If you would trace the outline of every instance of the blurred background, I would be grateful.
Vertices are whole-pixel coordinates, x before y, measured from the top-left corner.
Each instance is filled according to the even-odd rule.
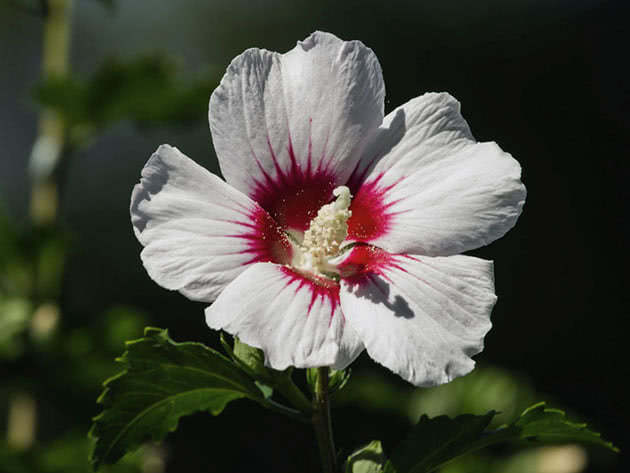
[[[140,337],[145,324],[168,328],[175,341],[199,341],[218,347],[218,337],[204,325],[203,306],[156,286],[143,270],[128,214],[130,193],[148,156],[162,143],[173,144],[212,172],[219,172],[207,124],[207,102],[230,60],[249,46],[284,52],[318,28],[348,39],[359,39],[374,50],[382,65],[387,89],[386,112],[426,91],[448,91],[462,102],[462,111],[479,141],[495,140],[520,161],[529,197],[516,229],[474,255],[494,260],[499,301],[493,313],[493,326],[473,374],[435,389],[415,390],[363,355],[353,366],[353,379],[337,399],[333,417],[337,446],[346,453],[372,439],[382,439],[387,453],[400,441],[421,413],[453,415],[501,410],[497,423],[507,422],[534,401],[545,400],[589,424],[624,450],[628,421],[624,322],[629,317],[627,275],[627,171],[630,90],[627,57],[630,3],[623,1],[567,0],[563,1],[522,0],[330,1],[231,0],[193,1],[1,0],[0,5],[0,426],[0,472],[87,472],[88,432],[103,380],[120,370],[113,359],[124,351],[124,341]],[[201,413],[184,419],[162,445],[149,445],[105,471],[150,473],[251,471],[316,472],[320,467],[311,429],[239,400],[216,418]],[[448,466],[446,472],[562,473],[624,471],[622,457],[600,449],[566,446],[523,450],[512,447],[487,451]]]

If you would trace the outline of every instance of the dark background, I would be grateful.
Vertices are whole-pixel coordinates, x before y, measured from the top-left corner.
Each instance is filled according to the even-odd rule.
[[[479,141],[495,140],[521,163],[529,197],[517,226],[500,240],[473,254],[495,260],[497,303],[485,350],[476,358],[480,366],[494,365],[527,378],[538,392],[572,410],[624,450],[628,421],[627,355],[622,346],[628,334],[627,179],[630,86],[628,79],[628,1],[517,1],[338,2],[277,1],[149,2],[118,1],[113,9],[88,0],[75,2],[71,62],[77,77],[88,77],[106,57],[129,59],[148,52],[164,53],[174,60],[182,83],[210,72],[218,80],[232,58],[250,46],[285,52],[315,29],[330,31],[344,39],[359,39],[374,50],[382,65],[387,91],[385,112],[426,91],[448,91],[462,103],[462,111]],[[140,309],[147,324],[169,328],[173,339],[216,343],[216,336],[204,325],[203,306],[156,286],[143,271],[128,215],[129,195],[145,161],[160,143],[171,143],[213,172],[219,172],[203,106],[196,119],[186,125],[139,127],[127,120],[113,124],[76,152],[62,174],[60,219],[71,238],[60,291],[64,330],[107,325],[104,315],[111,306],[130,306]],[[254,464],[257,471],[316,471],[317,459],[310,430],[239,401],[214,420],[200,414],[183,420],[177,433],[168,436],[168,471],[245,471]],[[36,131],[38,107],[30,97],[39,78],[42,20],[8,3],[0,8],[0,198],[11,220],[18,224],[26,219],[29,190],[26,165]],[[94,401],[100,389],[99,383],[77,394],[61,365],[50,364],[45,372],[30,357],[7,365],[8,380],[19,377],[39,395],[45,407],[37,437],[43,442],[71,427],[86,430],[98,409]],[[334,412],[338,445],[346,450],[376,437],[394,446],[405,433],[407,423],[384,412],[368,414],[350,404]],[[588,471],[622,471],[621,459],[606,458]],[[382,370],[362,354],[355,372]]]

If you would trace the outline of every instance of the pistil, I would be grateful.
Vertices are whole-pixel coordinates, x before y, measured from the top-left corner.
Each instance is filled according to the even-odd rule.
[[[336,197],[335,201],[321,207],[316,216],[311,222],[300,247],[300,254],[297,262],[294,266],[298,269],[309,271],[323,276],[327,276],[332,273],[336,273],[335,268],[329,264],[328,260],[338,255],[342,244],[348,233],[348,227],[347,222],[351,215],[350,207],[351,197],[350,190],[345,185],[335,188],[332,194]]]

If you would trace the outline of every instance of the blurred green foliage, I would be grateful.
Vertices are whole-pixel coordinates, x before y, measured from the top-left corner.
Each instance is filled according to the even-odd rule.
[[[11,298],[5,297],[0,302],[0,358],[10,359],[19,356],[23,350],[23,345],[19,335],[27,329],[32,309],[28,300],[20,298]]]
[[[450,383],[427,389],[416,389],[411,386],[402,386],[392,383],[385,372],[356,373],[345,390],[341,391],[335,399],[339,405],[358,405],[368,409],[375,409],[387,411],[408,418],[413,424],[424,414],[434,416],[445,414],[452,416],[464,413],[482,414],[494,409],[500,412],[492,420],[491,426],[496,426],[511,421],[527,407],[539,398],[527,380],[499,368],[481,366],[466,376],[458,378]]]
[[[77,428],[90,419],[82,419],[67,432],[43,443],[38,441],[37,426],[41,401],[49,405],[63,400],[35,394],[45,386],[59,384],[59,378],[63,376],[63,386],[70,387],[75,402],[93,401],[95,387],[115,372],[111,361],[120,350],[122,340],[133,338],[139,334],[147,321],[144,315],[129,307],[114,306],[96,319],[96,323],[72,328],[64,323],[60,296],[62,287],[66,249],[70,238],[60,226],[52,225],[34,227],[27,223],[12,222],[4,212],[0,212],[0,295],[0,361],[3,371],[0,400],[7,405],[6,419],[3,412],[0,419],[7,423],[6,442],[0,443],[0,472],[14,473],[31,472],[54,473],[89,472],[88,463],[89,441],[86,436],[86,429]],[[128,473],[141,471],[140,464],[147,459],[147,453],[139,452],[114,467],[104,471]]]
[[[553,473],[571,473],[583,471],[587,461],[586,452],[580,447],[571,444],[571,446],[549,447],[539,447],[502,456],[485,454],[477,455],[469,455],[461,458],[452,463],[446,465],[441,469],[441,473],[530,473],[534,472]]]
[[[12,225],[5,213],[0,211],[0,266],[4,269],[0,274],[0,357],[9,358],[16,358],[21,355],[25,347],[24,333],[30,328],[32,337],[35,341],[44,341],[46,332],[54,329],[54,323],[50,325],[56,315],[38,309],[50,309],[50,305],[44,306],[57,298],[59,293],[65,253],[65,236],[58,228],[42,228],[36,231],[26,225]]]
[[[17,451],[0,444],[0,471],[8,473],[87,473],[91,470],[88,464],[89,443],[83,431],[67,432],[58,438],[44,445],[38,445],[26,451]],[[159,454],[147,447],[127,457],[117,465],[105,467],[101,471],[105,473],[138,473],[147,471],[142,465],[151,462],[160,462]]]
[[[122,62],[113,58],[103,63],[99,69],[88,79],[84,80],[73,77],[51,77],[38,84],[34,91],[34,98],[41,105],[58,112],[66,123],[70,145],[80,144],[93,137],[104,129],[119,121],[128,120],[140,126],[170,125],[181,126],[205,119],[209,92],[218,84],[216,76],[210,73],[192,84],[182,84],[178,82],[175,64],[160,54],[141,57],[129,62]]]
[[[49,12],[48,0],[5,0],[6,3],[12,7],[27,12],[36,16],[46,17]],[[116,0],[95,0],[96,2],[101,4],[110,11],[113,12],[116,6]]]

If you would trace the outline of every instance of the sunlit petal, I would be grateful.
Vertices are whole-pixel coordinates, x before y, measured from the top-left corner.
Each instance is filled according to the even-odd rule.
[[[477,143],[461,115],[459,102],[447,94],[425,94],[396,109],[387,116],[378,138],[371,147],[376,157],[363,163],[363,168],[357,169],[351,182],[356,194],[351,209],[354,215],[349,222],[349,235],[351,240],[367,242],[394,252],[409,252],[435,256],[456,254],[486,245],[499,238],[512,228],[521,212],[526,195],[525,188],[520,180],[521,168],[517,161],[493,143]]]
[[[383,121],[384,86],[380,66],[373,52],[359,41],[344,42],[330,33],[315,32],[286,54],[251,48],[232,61],[220,85],[213,93],[210,101],[209,118],[215,149],[226,181],[255,200],[283,226],[303,232],[319,208],[330,200],[332,189],[345,182],[360,157],[363,144]]]
[[[136,236],[145,247],[141,254],[142,260],[150,276],[163,287],[178,291],[194,300],[213,301],[224,287],[251,264],[263,261],[287,262],[290,258],[291,252],[289,243],[269,215],[253,201],[189,159],[174,147],[162,145],[143,168],[141,182],[135,186],[131,201],[131,217]]]
[[[270,263],[260,263],[250,267],[222,292],[216,302],[206,309],[206,321],[211,328],[225,330],[249,345],[260,348],[264,351],[267,364],[274,369],[283,370],[289,366],[304,367],[329,366],[344,368],[364,349],[355,332],[348,329],[339,304],[339,285],[329,280],[307,278],[286,267]]]
[[[413,255],[393,255],[377,248],[359,246],[350,251],[342,265],[343,271],[340,294],[341,305],[350,327],[356,331],[372,358],[415,385],[430,386],[445,383],[472,370],[474,362],[470,357],[482,351],[484,337],[491,327],[490,314],[495,302],[492,262],[467,256],[433,257]]]

